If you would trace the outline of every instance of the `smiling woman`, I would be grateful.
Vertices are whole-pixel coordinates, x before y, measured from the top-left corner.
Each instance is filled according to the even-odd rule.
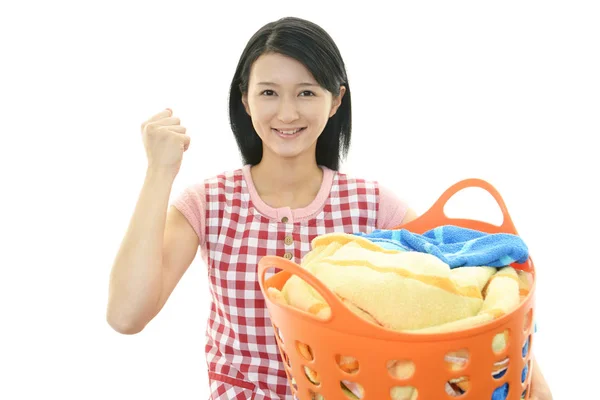
[[[258,282],[257,265],[267,255],[280,256],[299,263],[310,250],[313,239],[320,235],[333,232],[368,233],[378,229],[391,229],[414,219],[416,215],[405,202],[377,182],[351,177],[339,172],[339,164],[349,150],[351,131],[351,93],[343,60],[332,38],[317,24],[298,18],[284,18],[264,25],[250,39],[240,58],[230,87],[229,110],[230,121],[244,164],[243,168],[227,171],[188,187],[168,206],[172,185],[191,140],[170,108],[160,112],[141,124],[148,162],[147,174],[131,221],[112,268],[107,319],[114,329],[125,334],[137,334],[159,313],[199,250],[207,265],[210,288],[210,308],[205,347],[211,398],[224,400],[258,398],[268,400],[291,398],[291,391],[263,295]]]
[[[302,63],[290,57],[273,52],[264,54],[257,59],[252,67],[247,91],[242,98],[245,110],[252,119],[253,127],[263,143],[262,162],[267,161],[276,156],[287,158],[297,157],[299,162],[312,164],[316,162],[316,150],[317,142],[329,120],[337,112],[346,89],[342,85],[336,90],[340,94],[335,96],[316,82],[311,73]]]
[[[328,33],[315,24],[294,18],[287,18],[264,26],[251,38],[241,56],[230,87],[230,123],[245,163],[255,165],[263,161],[263,150],[275,151],[272,146],[262,144],[264,140],[273,141],[272,129],[290,131],[306,127],[301,144],[294,144],[296,153],[310,156],[308,162],[315,163],[310,157],[316,157],[316,164],[325,166],[333,170],[339,170],[340,159],[345,157],[349,149],[351,132],[351,99],[350,88],[342,57],[335,43]],[[287,144],[282,150],[294,152]],[[313,148],[313,154],[307,151]]]

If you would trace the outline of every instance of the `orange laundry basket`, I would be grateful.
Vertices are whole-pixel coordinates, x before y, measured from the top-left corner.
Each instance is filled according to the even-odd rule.
[[[490,400],[495,390],[507,382],[509,388],[507,400],[529,399],[532,366],[530,361],[534,312],[535,274],[531,258],[523,264],[512,264],[514,268],[531,272],[534,277],[530,292],[516,310],[493,321],[467,330],[440,334],[410,334],[390,331],[364,320],[345,307],[336,295],[311,274],[296,264],[281,257],[267,256],[259,262],[259,283],[265,299],[277,337],[277,341],[294,395],[301,400],[313,400],[318,393],[326,400],[347,399],[340,382],[350,382],[362,386],[364,400],[377,400],[392,399],[392,390],[399,387],[413,387],[418,400],[440,400],[445,399]],[[468,179],[451,186],[424,215],[401,227],[420,234],[441,225],[450,224],[491,233],[517,233],[503,200],[495,188],[485,181],[477,179]],[[497,226],[480,221],[465,219],[450,219],[444,213],[444,205],[456,192],[469,187],[479,187],[486,190],[495,198],[504,216],[503,225]],[[294,308],[273,303],[267,294],[268,287],[280,289],[292,274],[299,276],[315,288],[331,306],[331,318],[324,320]],[[395,377],[388,373],[387,365],[392,359],[412,363],[412,376]],[[447,382],[460,377],[468,377],[469,385],[467,392],[458,397],[449,396],[446,391]],[[468,351],[468,360],[459,371],[449,367],[447,356],[459,351]],[[339,356],[353,356],[358,363],[358,371],[352,374],[339,368]],[[501,353],[495,353],[492,347],[494,337],[508,331],[507,345]],[[501,378],[495,379],[492,374],[494,364],[508,359],[508,368]],[[307,370],[319,375],[318,385],[313,384],[306,374]],[[267,279],[265,274],[270,268],[282,269]],[[522,384],[522,374],[527,364],[528,373]],[[529,345],[527,352],[523,351],[526,341]],[[312,350],[308,357],[303,348]]]

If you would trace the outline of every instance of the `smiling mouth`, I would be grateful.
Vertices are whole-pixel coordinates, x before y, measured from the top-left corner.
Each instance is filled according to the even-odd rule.
[[[273,128],[272,129],[272,130],[280,135],[285,136],[293,136],[301,132],[307,128],[303,127],[301,128],[299,128],[291,130],[281,130]]]

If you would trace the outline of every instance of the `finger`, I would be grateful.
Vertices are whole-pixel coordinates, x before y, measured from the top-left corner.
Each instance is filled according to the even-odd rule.
[[[186,129],[184,126],[178,125],[172,125],[170,126],[166,126],[165,128],[172,132],[184,134],[186,133]]]
[[[168,108],[166,108],[166,109],[156,114],[149,119],[148,122],[153,122],[159,120],[163,118],[171,117],[173,114],[172,110]]]
[[[180,119],[176,117],[171,117],[167,118],[164,118],[160,120],[146,124],[146,128],[151,127],[160,129],[160,128],[164,127],[168,127],[170,128],[174,126],[179,126],[180,122]]]
[[[183,135],[182,138],[183,138],[184,150],[185,151],[189,148],[190,142],[190,137],[186,135]]]
[[[153,130],[156,132],[169,133],[185,135],[186,129],[185,127],[178,125],[172,125],[170,126],[158,126]],[[150,125],[148,127],[152,128],[154,126]]]
[[[152,124],[156,124],[162,126],[180,125],[180,118],[176,117],[166,117],[168,118],[163,118],[154,122],[152,122]]]
[[[171,109],[168,108],[154,115],[150,118],[147,120],[143,122],[142,127],[143,128],[148,124],[162,119],[165,118],[171,117],[173,113]]]

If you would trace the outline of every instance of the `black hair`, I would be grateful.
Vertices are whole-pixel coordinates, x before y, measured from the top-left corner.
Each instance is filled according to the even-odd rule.
[[[338,48],[329,34],[315,23],[297,17],[286,17],[269,23],[260,28],[249,40],[240,58],[230,87],[229,102],[229,110],[230,124],[244,163],[254,165],[258,164],[262,159],[263,147],[262,141],[254,129],[251,118],[247,113],[242,102],[242,95],[247,92],[251,66],[264,53],[278,53],[295,59],[303,64],[311,73],[319,85],[337,97],[340,93],[340,86],[345,86],[345,92],[340,106],[334,116],[329,119],[317,142],[316,151],[316,164],[325,166],[333,170],[339,170],[340,160],[346,157],[350,146],[351,128],[351,95],[344,63]]]

